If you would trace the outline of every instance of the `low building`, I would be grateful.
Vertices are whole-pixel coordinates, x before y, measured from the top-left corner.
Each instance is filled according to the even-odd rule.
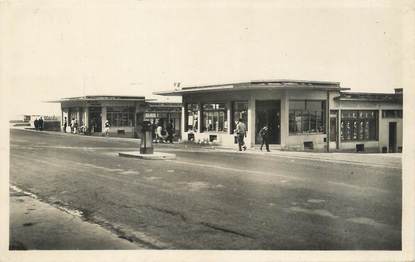
[[[84,127],[88,134],[102,135],[105,131],[105,123],[107,119],[110,124],[109,133],[110,136],[126,137],[141,137],[142,122],[151,120],[153,124],[162,123],[163,127],[170,121],[172,121],[180,133],[180,123],[181,119],[180,114],[174,113],[181,111],[181,103],[158,103],[155,101],[146,101],[145,96],[84,96],[80,97],[63,98],[57,101],[50,102],[59,102],[61,105],[62,128],[65,118],[69,126],[75,119],[79,128]]]
[[[154,93],[158,95],[175,96],[181,96],[183,101],[181,127],[183,140],[206,140],[228,146],[235,145],[234,131],[238,118],[247,124],[247,131],[246,144],[253,147],[261,143],[259,131],[267,123],[271,129],[270,142],[276,148],[295,150],[309,150],[333,151],[337,150],[360,151],[381,151],[396,152],[402,150],[402,88],[391,94],[358,93],[346,92],[349,88],[342,88],[339,82],[291,80],[271,80],[269,81],[257,81],[212,85],[183,87],[175,90]]]

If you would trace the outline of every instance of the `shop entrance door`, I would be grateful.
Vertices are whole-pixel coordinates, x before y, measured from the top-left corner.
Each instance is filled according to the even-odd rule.
[[[98,132],[102,132],[102,119],[101,112],[102,114],[101,107],[89,107],[89,115],[88,120],[89,118],[88,128],[89,128],[91,133]]]
[[[261,128],[267,124],[270,129],[270,144],[280,144],[280,100],[256,100],[256,108],[255,141],[256,145],[261,143],[261,137],[258,133]]]
[[[390,122],[389,125],[389,152],[391,153],[395,153],[396,151],[396,122]]]

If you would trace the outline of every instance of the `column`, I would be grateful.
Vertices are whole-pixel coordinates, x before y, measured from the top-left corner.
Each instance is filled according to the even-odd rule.
[[[80,119],[80,113],[81,107],[77,107],[76,118],[76,119],[78,123],[79,126],[80,122],[79,124]]]
[[[256,109],[255,111],[256,104],[255,97],[252,95],[251,95],[248,102],[248,125],[247,144],[249,144],[252,148],[255,144],[255,134],[256,132],[255,128],[255,124],[256,118],[255,120],[255,115]]]
[[[186,121],[187,117],[187,103],[183,102],[182,104],[181,111],[181,139],[187,141],[187,137],[185,133],[187,130],[186,125],[187,125]]]
[[[105,133],[105,122],[107,119],[107,108],[106,106],[102,106],[101,109],[101,132],[104,133]]]
[[[68,127],[70,125],[69,114],[69,109],[67,108],[63,108],[62,106],[62,117],[61,122],[62,132],[63,130],[64,132],[63,127],[64,129],[63,124],[65,120],[65,116],[66,118]]]
[[[341,110],[339,107],[338,111],[337,126],[337,149],[340,149],[341,147]]]
[[[84,123],[87,128],[89,128],[89,107],[87,106],[85,106],[84,115]]]
[[[288,95],[286,90],[284,90],[283,92],[282,90],[281,101],[281,108],[280,117],[281,115],[280,124],[280,132],[281,138],[280,142],[281,148],[285,148],[287,145],[287,139],[289,135],[289,102]]]
[[[202,133],[202,123],[203,119],[202,118],[203,114],[202,111],[203,111],[202,107],[202,103],[199,103],[198,106],[199,107],[198,114],[198,132],[201,133]]]
[[[228,128],[227,132],[228,134],[232,134],[232,121],[233,123],[232,114],[232,105],[231,101],[230,101],[226,103],[227,111],[227,126],[228,124],[227,128]]]

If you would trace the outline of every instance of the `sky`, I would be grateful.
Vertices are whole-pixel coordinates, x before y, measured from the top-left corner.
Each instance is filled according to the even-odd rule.
[[[0,53],[3,99],[10,118],[23,114],[60,114],[60,105],[43,102],[66,97],[88,95],[137,95],[152,98],[152,92],[173,89],[173,82],[181,82],[181,86],[267,79],[291,79],[336,81],[356,92],[391,92],[402,87],[402,62],[403,56],[401,11],[397,1],[204,1],[88,0],[17,0],[4,2],[0,5],[3,24]]]

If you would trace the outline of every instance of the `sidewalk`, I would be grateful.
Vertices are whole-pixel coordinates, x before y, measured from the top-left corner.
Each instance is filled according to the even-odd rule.
[[[215,145],[204,145],[188,143],[181,143],[169,144],[157,143],[159,144],[154,144],[157,151],[163,151],[163,149],[169,149],[173,148],[182,150],[195,149],[210,151],[262,155],[278,157],[284,157],[294,159],[301,159],[312,160],[336,163],[345,163],[356,164],[364,166],[373,166],[389,168],[395,168],[402,169],[402,153],[364,153],[322,152],[285,151],[277,149],[271,149],[271,152],[261,151],[257,148],[249,148],[243,152],[238,152],[236,147],[232,148]],[[61,132],[47,131],[39,131],[26,129],[19,127],[18,129],[22,129],[31,132],[41,132],[46,134],[77,137],[81,138],[95,139],[99,140],[103,139],[110,140],[140,143],[140,139],[132,138],[109,137],[99,136],[86,136]]]
[[[97,225],[82,220],[80,216],[72,214],[68,211],[64,211],[40,201],[33,196],[14,188],[10,187],[10,239],[9,250],[74,250],[78,249],[85,250],[124,249],[141,249],[141,247],[117,236],[105,229]]]

